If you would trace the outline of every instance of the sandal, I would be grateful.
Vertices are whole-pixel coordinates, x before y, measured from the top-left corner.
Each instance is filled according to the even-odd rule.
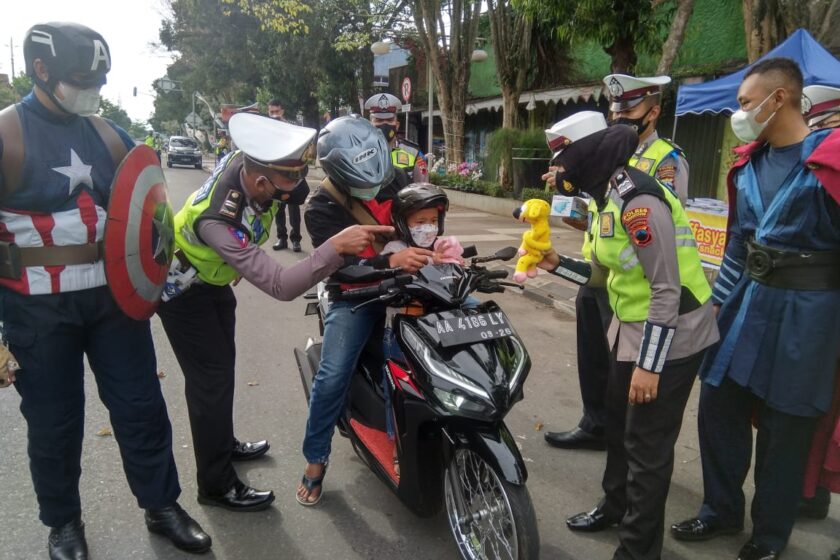
[[[306,476],[305,471],[300,484],[308,491],[308,495],[306,498],[302,498],[296,492],[296,499],[299,504],[305,507],[313,507],[319,503],[323,495],[322,484],[329,464],[324,462],[322,471],[320,476],[312,478]],[[314,501],[309,501],[308,498],[311,497],[312,493],[315,489],[320,489],[318,496]]]

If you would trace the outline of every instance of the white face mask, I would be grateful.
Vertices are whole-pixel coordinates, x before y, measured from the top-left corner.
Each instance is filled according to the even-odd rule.
[[[757,115],[761,110],[765,103],[775,94],[775,90],[770,94],[759,105],[752,109],[748,110],[740,109],[733,114],[730,121],[733,132],[742,142],[752,142],[758,139],[760,135],[775,115],[777,110],[772,113],[764,122],[760,123],[756,120]]]
[[[60,107],[69,113],[85,117],[92,116],[98,111],[100,103],[100,92],[101,86],[87,89],[81,89],[63,82],[59,82],[55,91],[55,98]]]
[[[438,234],[438,224],[423,224],[416,226],[410,227],[409,230],[413,243],[420,248],[430,248],[436,239]]]

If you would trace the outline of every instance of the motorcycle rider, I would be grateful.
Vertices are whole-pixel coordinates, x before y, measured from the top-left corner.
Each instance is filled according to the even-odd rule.
[[[313,153],[315,130],[248,113],[233,115],[228,126],[238,150],[223,160],[203,186],[192,195],[175,217],[176,256],[158,313],[185,377],[185,390],[196,455],[199,503],[235,511],[255,511],[266,508],[275,500],[272,492],[250,488],[239,479],[231,461],[260,458],[269,448],[268,442],[240,442],[234,438],[232,417],[235,371],[235,350],[234,335],[236,298],[230,285],[243,277],[270,296],[285,301],[293,299],[343,265],[341,253],[353,254],[370,244],[373,233],[382,230],[360,227],[338,230],[316,252],[286,269],[259,248],[267,239],[280,200],[305,200],[309,190],[304,180]]]
[[[341,229],[356,224],[372,224],[391,225],[391,210],[393,198],[398,190],[391,181],[393,174],[389,147],[383,135],[369,122],[357,114],[333,120],[320,131],[318,139],[318,158],[327,176],[311,199],[304,216],[307,229],[316,248]],[[353,302],[341,300],[342,285],[334,282],[330,287],[330,307],[325,319],[321,361],[313,382],[303,450],[307,464],[301,481],[297,488],[296,499],[302,506],[313,506],[321,500],[322,484],[331,448],[331,440],[358,357],[373,331],[384,320],[385,310],[383,304],[372,304],[352,313]],[[378,268],[401,268],[407,272],[415,272],[425,265],[432,251],[411,247],[391,254],[380,254],[384,244],[382,239],[353,256],[345,256],[344,265],[365,264]]]
[[[101,89],[111,65],[109,47],[100,33],[76,23],[56,22],[34,25],[23,40],[27,74],[34,82],[33,91],[19,103],[0,112],[2,156],[0,261],[10,262],[10,251],[18,252],[22,266],[0,266],[0,291],[4,337],[21,368],[15,382],[28,428],[29,465],[43,523],[51,528],[48,542],[50,559],[85,560],[88,556],[79,490],[84,422],[84,356],[88,358],[102,401],[108,409],[129,486],[144,514],[148,530],[168,537],[176,547],[192,552],[203,552],[211,548],[211,539],[177,503],[180,491],[171,442],[171,428],[159,381],[149,321],[134,321],[121,311],[106,285],[102,246],[110,190],[117,167],[134,144],[126,132],[109,121],[96,117]]]

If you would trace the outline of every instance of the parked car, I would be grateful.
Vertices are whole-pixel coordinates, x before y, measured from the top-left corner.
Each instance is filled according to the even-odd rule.
[[[190,165],[198,169],[202,169],[202,153],[196,140],[187,137],[173,136],[169,139],[167,151],[167,167],[171,168],[174,164],[181,165]]]

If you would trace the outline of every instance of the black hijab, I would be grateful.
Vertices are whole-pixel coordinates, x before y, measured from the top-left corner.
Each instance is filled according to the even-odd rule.
[[[564,171],[557,171],[556,187],[560,193],[570,195],[585,192],[599,202],[603,201],[607,191],[608,182],[617,168],[626,164],[637,148],[639,140],[638,134],[630,127],[625,125],[614,125],[574,142],[564,149],[554,160],[553,165],[564,167]]]

